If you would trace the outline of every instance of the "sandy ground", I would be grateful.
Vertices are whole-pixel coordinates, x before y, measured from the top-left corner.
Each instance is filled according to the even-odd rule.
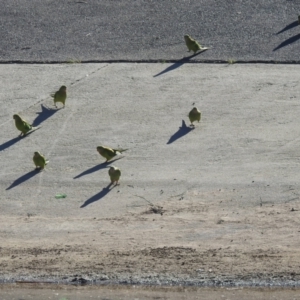
[[[178,300],[184,299],[193,300],[199,299],[212,300],[222,299],[223,300],[273,300],[277,299],[288,300],[299,300],[299,289],[259,288],[208,288],[186,287],[163,287],[153,286],[149,287],[133,286],[88,286],[83,287],[79,286],[75,287],[46,285],[41,284],[37,285],[36,284],[28,285],[13,284],[11,285],[0,286],[1,300],[38,300],[42,299],[59,300],[89,300],[93,299],[104,300],[155,300],[173,299]]]
[[[82,283],[87,282],[216,285],[266,285],[279,284],[292,286],[300,284],[299,197],[299,93],[298,66],[285,65],[121,64],[75,64],[71,65],[0,65],[0,129],[1,190],[0,247],[0,279],[5,282],[20,280],[29,280]],[[41,128],[24,138],[19,138],[12,117],[15,112]],[[95,149],[99,144],[130,149],[108,165]],[[56,110],[49,94],[63,84],[69,88],[66,108]],[[36,172],[32,161],[33,151],[41,151],[50,161],[44,171]],[[120,185],[111,188],[107,172],[110,164],[122,169]],[[202,122],[190,130],[187,115],[195,104],[202,112]],[[55,199],[56,193],[67,193],[66,199]]]

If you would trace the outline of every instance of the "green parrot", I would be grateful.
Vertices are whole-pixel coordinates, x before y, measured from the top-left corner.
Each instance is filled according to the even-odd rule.
[[[194,55],[197,51],[206,50],[209,48],[203,47],[198,43],[198,42],[188,35],[184,35],[185,42],[189,50],[188,52],[193,51],[194,53]]]
[[[117,185],[121,175],[121,170],[119,168],[112,166],[111,166],[108,172],[109,175],[111,180],[111,184],[115,184],[114,183]]]
[[[98,146],[97,149],[98,153],[105,158],[106,158],[106,162],[107,162],[117,155],[119,153],[121,153],[129,149],[115,149],[107,147],[102,146]]]
[[[194,127],[193,122],[196,121],[200,122],[201,116],[201,111],[198,110],[197,107],[195,107],[190,111],[189,116],[188,114],[192,127],[193,125]]]
[[[15,121],[15,125],[18,130],[21,131],[20,137],[21,136],[25,136],[29,131],[33,129],[33,126],[31,125],[20,117],[18,114],[14,114],[13,117],[13,118]]]
[[[59,90],[52,94],[51,93],[51,97],[55,98],[54,99],[54,104],[57,109],[57,107],[56,102],[60,102],[64,105],[62,106],[65,107],[65,102],[67,97],[66,86],[62,85],[64,86],[61,86]]]
[[[40,167],[40,170],[44,169],[47,164],[50,161],[47,161],[43,155],[38,152],[34,152],[33,161],[36,167],[36,169],[39,169]]]

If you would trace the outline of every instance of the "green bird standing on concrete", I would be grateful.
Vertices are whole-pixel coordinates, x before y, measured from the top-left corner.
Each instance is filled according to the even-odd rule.
[[[62,106],[65,107],[65,102],[67,97],[66,86],[62,85],[64,86],[61,86],[59,90],[52,94],[51,93],[51,97],[55,98],[54,99],[54,104],[56,108],[57,108],[56,102],[60,102],[64,105]]]
[[[36,167],[36,169],[40,169],[40,170],[44,169],[47,164],[50,161],[47,161],[43,155],[38,152],[34,152],[33,161]]]
[[[25,136],[29,131],[33,129],[33,126],[31,125],[26,121],[21,118],[18,114],[14,114],[13,117],[13,118],[15,121],[15,125],[18,130],[21,131],[20,137],[21,136]]]
[[[193,51],[194,53],[194,55],[197,51],[206,50],[209,48],[203,47],[195,40],[190,36],[188,35],[184,35],[185,42],[187,47],[188,47],[189,51],[187,52]]]
[[[191,126],[195,126],[193,124],[194,121],[196,121],[200,122],[201,116],[201,114],[200,109],[199,111],[197,107],[195,107],[190,111],[189,116],[188,114],[191,124]]]
[[[115,184],[114,183],[117,185],[121,175],[121,170],[119,168],[112,166],[111,166],[108,172],[109,175],[111,180],[111,184]]]
[[[115,149],[107,147],[102,146],[98,146],[97,149],[98,153],[105,158],[106,158],[106,162],[107,162],[117,155],[119,153],[121,153],[129,149]]]

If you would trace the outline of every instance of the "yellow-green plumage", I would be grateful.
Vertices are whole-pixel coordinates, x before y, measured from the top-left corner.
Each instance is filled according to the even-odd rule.
[[[25,135],[31,130],[32,130],[32,125],[31,125],[20,117],[18,114],[14,114],[13,117],[15,121],[15,125],[18,130],[22,132],[21,133],[20,136]]]
[[[187,46],[189,50],[188,52],[193,51],[195,53],[200,50],[202,50],[205,48],[202,48],[200,44],[198,42],[188,35],[185,35],[184,37],[186,45]]]
[[[115,183],[118,184],[118,182],[120,178],[121,174],[121,170],[118,168],[113,166],[109,169],[108,173],[110,177],[112,185],[113,184]]]
[[[63,104],[63,107],[65,107],[65,102],[67,97],[66,86],[62,85],[64,86],[59,87],[61,88],[53,94],[51,94],[51,97],[55,98],[54,99],[54,103],[55,107],[57,107],[56,103],[59,102]]]
[[[38,152],[34,152],[33,161],[36,167],[36,169],[41,168],[39,169],[44,169],[48,162],[43,155]]]
[[[117,155],[119,151],[120,154],[121,153],[129,149],[115,149],[107,147],[102,146],[98,146],[97,149],[98,153],[105,158],[106,158],[106,162],[107,162]]]
[[[200,122],[201,117],[201,113],[200,110],[197,109],[197,107],[195,107],[190,111],[189,116],[189,118],[192,126],[193,124],[193,122],[196,121]]]

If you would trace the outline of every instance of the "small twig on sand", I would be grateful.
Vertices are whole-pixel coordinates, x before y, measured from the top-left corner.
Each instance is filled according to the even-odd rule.
[[[133,195],[140,198],[146,201],[150,206],[154,206],[155,205],[148,200],[142,196],[137,195]]]
[[[151,207],[146,213],[152,213],[159,214],[164,215],[162,214],[166,211],[162,209],[164,208],[163,207],[157,206],[156,206],[148,200],[145,198],[141,196],[135,195],[133,195],[140,198],[146,201]]]
[[[184,192],[183,193],[176,195],[170,197],[172,198],[181,196],[182,198],[185,193],[186,192]]]

